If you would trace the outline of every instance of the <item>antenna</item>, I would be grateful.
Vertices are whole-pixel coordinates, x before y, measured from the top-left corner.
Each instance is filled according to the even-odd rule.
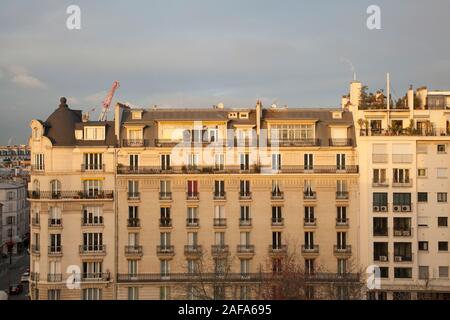
[[[353,81],[356,82],[357,80],[357,75],[355,70],[353,73]]]
[[[389,126],[390,118],[390,75],[388,71],[386,78],[387,86],[387,122]]]

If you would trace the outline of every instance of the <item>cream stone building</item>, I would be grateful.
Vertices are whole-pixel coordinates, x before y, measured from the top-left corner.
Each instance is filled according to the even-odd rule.
[[[398,298],[401,293],[416,299],[418,290],[443,295],[450,290],[447,278],[435,276],[437,271],[443,277],[449,264],[448,252],[436,248],[444,248],[449,236],[444,222],[448,216],[448,205],[431,197],[443,198],[448,186],[444,176],[449,160],[447,155],[439,153],[439,157],[431,152],[445,142],[445,136],[395,136],[361,134],[358,119],[382,119],[381,130],[400,112],[381,110],[370,112],[359,107],[361,84],[352,83],[350,94],[338,109],[264,108],[259,101],[254,108],[224,108],[222,104],[210,109],[138,109],[117,103],[113,122],[88,121],[79,111],[70,109],[63,98],[58,109],[45,121],[32,120],[30,141],[32,168],[29,196],[31,204],[31,294],[33,299],[199,299],[199,287],[205,287],[208,294],[215,298],[248,299],[261,298],[261,283],[274,274],[282,273],[283,259],[295,255],[308,279],[307,298],[325,298],[316,286],[324,283],[333,290],[333,299],[349,298],[348,287],[359,283],[368,265],[391,268],[388,278],[382,278],[382,289],[369,293],[369,297]],[[377,204],[371,202],[375,192],[388,194],[387,212],[372,210],[385,196],[376,196]],[[388,222],[376,220],[376,225],[386,226],[389,235],[374,236],[374,218],[387,218]],[[376,177],[394,180],[391,174],[395,171],[395,183],[387,186],[373,177],[373,169],[387,169]],[[393,212],[393,193],[409,193],[412,197],[407,211],[407,196],[395,195],[401,212]],[[418,278],[427,265],[431,281],[425,290]],[[416,203],[416,192],[424,192],[429,189],[429,202]],[[429,241],[429,253],[417,252],[418,241]],[[433,116],[438,128],[445,128],[442,118],[446,110],[438,110],[442,114]],[[394,278],[394,273],[408,274],[407,268],[411,268],[411,278]],[[427,169],[427,178],[415,176],[418,169]],[[379,261],[380,250],[386,248],[387,261]],[[405,117],[401,110],[402,119],[414,118],[414,109]],[[428,146],[428,153],[420,153],[419,149],[422,144]],[[428,91],[422,98],[427,100],[434,94]],[[421,227],[426,219],[429,227]]]

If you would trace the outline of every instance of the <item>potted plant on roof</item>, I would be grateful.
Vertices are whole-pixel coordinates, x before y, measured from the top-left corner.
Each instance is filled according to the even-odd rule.
[[[363,136],[368,135],[365,133],[367,133],[365,129],[364,131],[365,121],[365,120],[361,118],[357,120],[357,122],[360,128],[360,135]]]

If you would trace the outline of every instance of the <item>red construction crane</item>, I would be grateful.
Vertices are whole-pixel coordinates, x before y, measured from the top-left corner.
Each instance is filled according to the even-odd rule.
[[[99,121],[106,121],[107,119],[107,113],[113,97],[116,90],[119,86],[119,82],[115,80],[108,94],[105,99],[102,103],[103,104],[103,108],[101,113],[99,117]]]

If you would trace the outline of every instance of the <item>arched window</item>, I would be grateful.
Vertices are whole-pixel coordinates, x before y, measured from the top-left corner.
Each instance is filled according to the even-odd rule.
[[[33,183],[33,190],[39,192],[40,190],[40,184],[39,180],[34,180]]]
[[[61,182],[58,180],[53,180],[50,182],[51,188],[52,198],[60,198],[61,194]]]
[[[39,129],[36,127],[34,127],[33,130],[33,138],[35,139],[39,139]]]

